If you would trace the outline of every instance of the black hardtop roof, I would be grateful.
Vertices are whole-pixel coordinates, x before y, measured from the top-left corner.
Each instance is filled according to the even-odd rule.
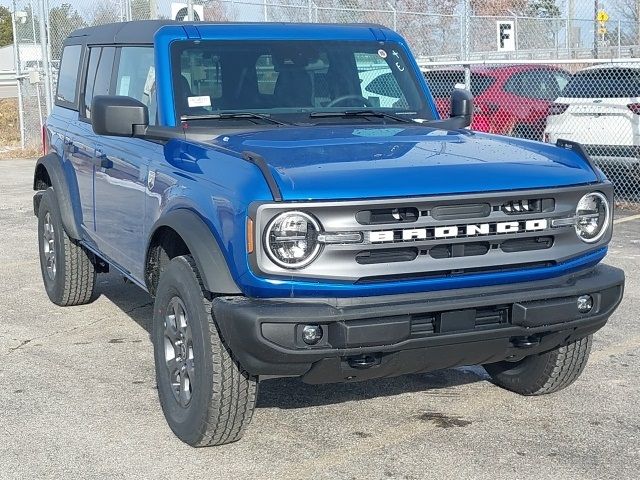
[[[123,22],[105,24],[82,28],[71,32],[64,43],[69,44],[81,44],[85,43],[98,44],[146,44],[153,43],[154,34],[163,26],[170,25],[219,25],[233,23],[239,26],[257,25],[257,22],[190,22],[171,20],[141,20],[137,21]],[[376,24],[348,24],[344,23],[338,24],[280,23],[285,28],[295,26],[307,26],[312,25],[316,27],[324,25],[352,27],[357,26],[367,28],[372,27],[386,29],[386,27]]]

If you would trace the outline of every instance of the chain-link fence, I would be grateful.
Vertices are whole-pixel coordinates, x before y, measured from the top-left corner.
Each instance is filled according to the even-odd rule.
[[[621,207],[635,207],[640,201],[640,61],[602,62],[590,61],[519,63],[457,63],[423,64],[423,71],[433,93],[440,114],[445,117],[449,115],[449,100],[452,89],[465,86],[466,81],[475,98],[476,109],[472,125],[474,130],[546,142],[555,143],[560,139],[576,141],[582,144],[595,162],[614,184],[617,198]]]

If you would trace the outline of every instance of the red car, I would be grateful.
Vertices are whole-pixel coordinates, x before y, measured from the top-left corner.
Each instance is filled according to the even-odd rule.
[[[572,74],[555,66],[529,64],[531,65],[510,65],[491,67],[471,67],[471,91],[475,98],[476,112],[471,126],[474,130],[538,140],[542,140],[549,105],[557,98],[570,79]],[[464,85],[464,71],[460,69],[440,69],[438,70],[427,70],[424,74],[434,96],[437,108],[441,116],[445,119],[449,114],[449,98],[457,83]]]

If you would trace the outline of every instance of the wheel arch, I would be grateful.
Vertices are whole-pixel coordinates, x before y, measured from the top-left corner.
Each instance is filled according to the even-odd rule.
[[[33,189],[38,192],[34,198],[34,208],[36,215],[42,190],[52,187],[55,192],[62,219],[63,226],[67,234],[72,238],[76,240],[81,240],[81,231],[74,213],[73,205],[68,183],[62,167],[62,161],[56,153],[52,152],[38,159],[34,172]]]
[[[168,213],[157,221],[152,228],[147,246],[145,258],[145,283],[149,292],[154,296],[160,274],[168,261],[179,255],[189,254],[193,257],[205,287],[207,291],[220,294],[234,295],[241,293],[229,270],[226,260],[218,243],[210,229],[198,215],[189,209],[181,208]]]

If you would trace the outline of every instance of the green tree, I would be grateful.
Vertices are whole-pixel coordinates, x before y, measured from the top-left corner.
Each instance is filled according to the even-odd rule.
[[[78,12],[69,4],[63,4],[58,7],[51,8],[49,15],[49,32],[51,48],[51,57],[54,59],[59,59],[61,54],[62,44],[65,38],[74,30],[87,26],[86,22]]]
[[[0,6],[0,47],[3,46],[9,45],[13,43],[13,33],[12,28],[11,13],[6,7]]]

